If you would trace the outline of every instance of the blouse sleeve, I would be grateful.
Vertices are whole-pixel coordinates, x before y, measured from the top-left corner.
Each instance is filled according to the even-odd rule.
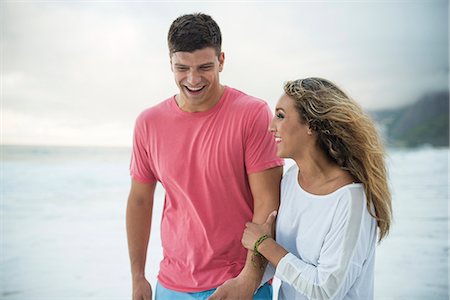
[[[359,276],[364,263],[370,252],[370,248],[375,248],[376,230],[373,238],[373,228],[366,225],[373,223],[367,218],[365,197],[363,191],[350,188],[341,198],[330,229],[323,244],[318,261],[317,266],[305,262],[291,253],[282,258],[277,266],[275,276],[290,285],[296,290],[311,299],[343,299]]]

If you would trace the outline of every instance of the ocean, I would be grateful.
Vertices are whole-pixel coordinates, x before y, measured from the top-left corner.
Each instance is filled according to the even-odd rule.
[[[129,173],[130,149],[124,148],[2,146],[1,157],[0,246],[0,299],[8,300],[81,299],[131,299],[131,283],[125,226],[125,212],[130,182]],[[389,149],[388,162],[393,199],[394,221],[390,235],[378,246],[375,275],[375,298],[387,300],[449,299],[449,250],[448,169],[449,149],[421,148],[417,149]],[[159,226],[164,198],[164,191],[159,184],[156,191],[151,238],[149,247],[146,272],[150,282],[154,285],[162,252],[159,240]]]

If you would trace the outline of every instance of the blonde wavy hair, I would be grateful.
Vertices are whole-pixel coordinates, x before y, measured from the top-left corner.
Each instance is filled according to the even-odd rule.
[[[382,141],[374,124],[357,103],[350,98],[332,82],[324,79],[311,77],[309,78],[285,82],[284,89],[286,94],[295,100],[295,106],[301,117],[317,135],[319,145],[329,157],[337,163],[342,169],[346,170],[358,181],[363,183],[366,195],[368,212],[376,219],[379,230],[379,242],[389,233],[392,216],[391,194],[389,190],[385,162],[385,153]]]

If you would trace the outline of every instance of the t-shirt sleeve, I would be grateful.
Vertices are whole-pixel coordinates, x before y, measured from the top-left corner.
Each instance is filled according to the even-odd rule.
[[[150,164],[151,160],[149,148],[150,148],[148,141],[149,138],[148,129],[142,115],[136,120],[133,137],[133,143],[131,159],[130,166],[130,174],[131,178],[141,183],[151,183],[157,181],[152,170]]]
[[[263,102],[263,105],[258,106],[257,112],[253,114],[253,118],[249,120],[247,135],[245,150],[245,158],[246,170],[248,174],[258,172],[278,166],[282,166],[284,164],[284,160],[276,156],[276,146],[274,137],[268,130],[269,125],[272,115],[267,104]]]
[[[358,191],[351,191],[343,195],[348,199],[341,199],[340,203],[333,220],[332,226],[323,244],[317,266],[310,264],[290,253],[281,259],[277,267],[275,276],[292,286],[297,291],[311,299],[343,299],[359,276],[361,272],[364,261],[367,257],[368,249],[371,244],[371,239],[367,238],[370,234],[361,232],[361,227],[363,227],[363,211],[365,208],[365,201],[356,195]]]

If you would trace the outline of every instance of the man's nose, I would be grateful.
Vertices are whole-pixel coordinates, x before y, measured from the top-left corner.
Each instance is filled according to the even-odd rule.
[[[201,77],[197,71],[190,71],[188,75],[187,80],[189,84],[190,85],[194,87],[201,82]]]

